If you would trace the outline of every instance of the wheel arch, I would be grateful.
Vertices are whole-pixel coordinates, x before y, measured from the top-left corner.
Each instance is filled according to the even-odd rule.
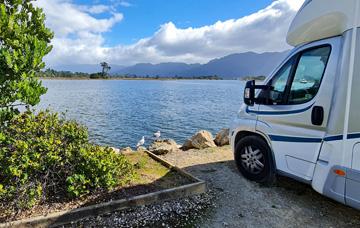
[[[276,162],[274,152],[271,143],[270,139],[260,132],[253,132],[244,130],[242,131],[237,132],[235,137],[234,144],[234,149],[235,147],[235,146],[241,138],[248,136],[255,136],[260,138],[261,139],[269,146],[271,153],[272,162],[275,168],[275,172],[277,169]],[[235,154],[235,151],[234,152]]]

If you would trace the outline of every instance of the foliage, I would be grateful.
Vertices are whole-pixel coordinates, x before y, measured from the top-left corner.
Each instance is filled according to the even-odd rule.
[[[38,73],[39,77],[46,78],[80,78],[101,79],[113,78],[116,79],[139,79],[156,80],[171,79],[178,80],[187,79],[208,80],[222,80],[222,78],[216,75],[210,76],[187,76],[189,77],[183,76],[173,76],[161,77],[157,75],[153,76],[148,75],[144,76],[132,75],[123,75],[117,74],[109,76],[108,74],[104,76],[102,72],[94,73],[90,74],[88,73],[78,72],[62,71],[58,71],[51,69],[47,69],[44,71],[42,71]]]
[[[16,106],[24,105],[29,106],[36,105],[40,100],[40,96],[47,91],[36,77],[36,72],[40,71],[44,66],[43,57],[50,52],[52,47],[49,44],[54,34],[44,25],[45,15],[41,9],[34,7],[31,0],[4,0],[0,2],[0,125],[4,123],[4,119],[11,118],[17,110]]]
[[[69,79],[73,78],[98,79],[103,78],[105,79],[109,77],[107,76],[103,76],[103,74],[102,72],[94,73],[89,74],[89,73],[80,72],[62,71],[57,71],[49,68],[44,71],[42,71],[37,74],[39,77],[46,78],[69,78]]]
[[[108,78],[107,75],[103,74],[105,73],[100,72],[98,73],[94,73],[90,74],[89,78],[92,79],[99,79],[104,78],[104,79]]]
[[[38,74],[39,77],[46,78],[75,78],[73,77],[82,78],[89,78],[89,74],[87,73],[78,72],[64,71],[57,71],[53,69],[47,68],[49,69],[43,70],[45,71],[40,71]]]
[[[133,168],[123,155],[115,153],[112,149],[93,145],[88,142],[88,133],[86,128],[73,121],[69,121],[64,118],[48,111],[42,111],[36,115],[28,111],[12,118],[3,132],[0,133],[0,165],[1,169],[0,178],[0,208],[11,208],[16,210],[33,207],[37,203],[51,199],[51,195],[60,197],[67,196],[68,198],[82,196],[93,191],[110,189],[128,182],[133,174]]]
[[[248,76],[240,78],[245,81],[253,80],[264,81],[266,78],[266,76]]]
[[[102,76],[105,77],[106,77],[108,72],[111,68],[110,65],[106,62],[101,62],[100,65],[102,68]]]
[[[89,143],[87,129],[74,121],[69,121],[55,113],[44,111],[34,114],[29,107],[39,103],[41,95],[45,94],[46,90],[37,77],[42,74],[41,70],[44,66],[43,57],[50,52],[52,48],[50,44],[53,34],[45,25],[45,16],[42,10],[33,6],[33,0],[2,0],[0,4],[0,168],[0,211],[15,211],[32,207],[41,202],[65,196],[70,198],[82,196],[94,191],[111,189],[129,181],[133,173],[133,167],[122,154],[116,154],[111,148],[105,148]],[[25,106],[27,111],[20,114],[18,106]],[[57,75],[57,71],[47,70],[46,74]]]

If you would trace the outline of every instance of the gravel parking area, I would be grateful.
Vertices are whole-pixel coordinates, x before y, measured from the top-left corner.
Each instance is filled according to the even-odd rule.
[[[360,212],[356,210],[333,201],[317,193],[309,186],[284,177],[279,177],[276,185],[272,187],[264,187],[256,183],[251,182],[243,178],[239,173],[233,160],[233,155],[229,147],[196,151],[179,152],[180,154],[169,154],[163,158],[168,160],[201,178],[209,183],[209,188],[214,191],[216,207],[199,221],[196,225],[200,227],[221,227],[225,226],[232,227],[360,227]]]
[[[208,183],[209,190],[207,194],[180,200],[168,202],[161,204],[141,207],[85,220],[68,226],[82,226],[86,227],[93,226],[124,227],[360,227],[360,212],[324,197],[312,190],[311,186],[306,185],[284,177],[279,177],[277,184],[272,187],[266,187],[246,180],[239,174],[233,161],[233,156],[229,147],[201,150],[180,151],[163,156],[163,158],[204,180]]]

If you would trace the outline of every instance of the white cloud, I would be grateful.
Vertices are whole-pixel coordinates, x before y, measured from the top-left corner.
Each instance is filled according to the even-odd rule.
[[[302,5],[303,4],[305,0],[288,0],[288,3],[292,9],[293,10],[297,11]]]
[[[110,6],[98,5],[92,6],[76,5],[67,0],[40,0],[35,2],[36,5],[44,9],[46,16],[46,24],[54,31],[55,36],[52,42],[53,46],[53,50],[46,58],[46,63],[50,66],[67,64],[72,63],[91,63],[103,58],[104,47],[103,49],[104,40],[102,34],[102,33],[107,32],[117,23],[123,19],[123,15],[121,13],[113,12]],[[104,19],[98,19],[90,14],[106,13],[105,12],[109,13],[109,17]]]
[[[112,7],[107,5],[103,5],[99,4],[101,5],[92,5],[94,6],[82,5],[78,6],[78,8],[82,11],[89,12],[87,13],[94,14],[99,14],[111,11],[112,9]]]
[[[106,19],[97,19],[92,16],[79,6],[75,5],[68,1],[56,0],[41,0],[36,2],[37,6],[41,7],[44,9],[47,18],[46,23],[55,33],[55,36],[63,38],[71,34],[75,34],[84,32],[95,33],[100,33],[109,31],[114,25],[123,19],[123,15],[119,13],[112,13],[112,16]]]
[[[260,52],[285,50],[289,48],[285,41],[286,32],[293,17],[302,4],[303,0],[275,0],[267,7],[255,13],[241,18],[224,21],[219,21],[211,25],[195,28],[190,27],[185,29],[177,28],[175,24],[171,22],[164,24],[150,37],[144,38],[131,45],[121,45],[110,47],[105,47],[102,33],[108,31],[123,18],[122,14],[114,12],[106,19],[96,19],[90,13],[103,12],[111,8],[101,7],[97,10],[91,11],[77,6],[66,0],[40,0],[38,5],[44,8],[47,18],[47,24],[55,31],[56,37],[53,42],[54,50],[46,59],[50,66],[57,65],[80,63],[97,63],[104,60],[113,64],[128,65],[140,62],[150,62],[154,63],[174,61],[192,63],[199,62],[203,63],[211,59],[229,54],[250,51]]]
[[[130,7],[134,5],[129,2],[125,0],[110,0],[110,1],[114,7],[115,6]]]
[[[123,6],[124,7],[128,7],[132,6],[132,4],[126,1],[120,1],[119,5]]]

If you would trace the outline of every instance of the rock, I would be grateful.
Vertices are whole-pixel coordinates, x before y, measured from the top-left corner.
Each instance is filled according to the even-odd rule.
[[[120,149],[113,147],[109,147],[116,153],[121,153],[120,150]]]
[[[125,154],[129,154],[134,152],[131,147],[125,147],[127,148],[122,148],[120,151],[120,153]]]
[[[191,137],[191,139],[187,140],[182,147],[183,150],[187,150],[195,148],[196,149],[202,149],[210,147],[216,147],[216,145],[213,140],[214,140],[212,135],[210,132],[203,130],[201,130]]]
[[[227,129],[221,129],[216,135],[215,139],[214,141],[217,146],[222,146],[229,145],[230,142],[229,137],[229,131],[231,130]]]
[[[137,152],[140,152],[147,151],[147,148],[146,148],[142,146],[141,146],[137,148]]]
[[[176,142],[172,139],[158,139],[154,141],[153,142],[149,147],[149,151],[157,155],[162,155],[173,152],[178,150],[178,146]]]
[[[189,150],[194,148],[190,139],[187,139],[181,147],[180,149],[185,150]]]
[[[214,143],[212,134],[210,132],[203,130],[202,130],[197,133],[190,139],[191,141],[192,146],[197,149],[202,149],[210,147],[216,147],[215,143]]]

